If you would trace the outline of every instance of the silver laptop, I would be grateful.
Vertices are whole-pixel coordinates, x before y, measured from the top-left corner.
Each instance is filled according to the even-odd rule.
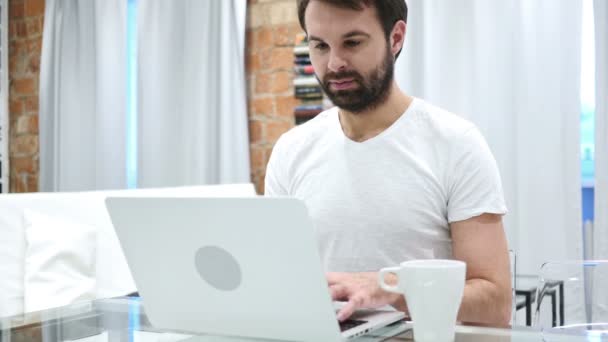
[[[147,313],[152,324],[159,328],[208,334],[302,341],[338,341],[362,335],[400,320],[404,317],[403,313],[389,310],[359,310],[347,323],[348,329],[339,325],[320,261],[312,225],[303,202],[289,198],[259,198],[107,198],[106,205]]]

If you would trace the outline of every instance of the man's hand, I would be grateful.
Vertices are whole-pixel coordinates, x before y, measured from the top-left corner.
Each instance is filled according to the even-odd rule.
[[[334,301],[347,301],[347,303],[339,312],[337,316],[339,321],[343,321],[350,317],[358,308],[378,308],[386,305],[401,306],[405,307],[403,296],[398,294],[387,292],[381,289],[378,284],[378,274],[374,272],[366,273],[327,273],[326,276],[328,283],[331,296]],[[395,275],[389,275],[387,278],[387,284],[395,283],[397,280],[388,278]]]

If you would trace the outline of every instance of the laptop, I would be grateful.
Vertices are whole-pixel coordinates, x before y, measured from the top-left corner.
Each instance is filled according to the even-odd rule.
[[[158,328],[198,333],[280,340],[313,341],[341,341],[365,334],[403,319],[404,313],[392,310],[358,310],[341,328],[336,318],[336,303],[332,302],[318,252],[312,224],[303,201],[291,198],[114,198],[106,198],[106,205],[133,277],[151,323]]]

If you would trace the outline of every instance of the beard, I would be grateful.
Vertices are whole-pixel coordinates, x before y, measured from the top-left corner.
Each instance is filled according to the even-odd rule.
[[[382,64],[377,67],[370,72],[367,78],[355,71],[333,72],[329,72],[324,76],[322,81],[316,76],[323,90],[333,104],[340,108],[355,114],[374,109],[388,98],[394,75],[394,60],[389,48],[387,48]],[[345,78],[352,78],[358,86],[354,89],[338,90],[333,91],[330,87],[330,80]]]

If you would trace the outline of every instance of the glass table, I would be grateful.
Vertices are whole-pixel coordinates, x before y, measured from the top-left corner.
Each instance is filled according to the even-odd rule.
[[[147,319],[143,302],[138,297],[122,297],[78,303],[69,306],[0,319],[0,342],[13,342],[30,341],[43,342],[66,341],[92,342],[119,341],[140,341],[144,342],[161,341],[165,342],[182,341],[224,341],[228,342],[247,341],[247,339],[202,335],[195,335],[186,332],[168,331],[154,328]],[[507,329],[459,325],[456,329],[456,341],[485,341],[543,341],[543,333],[528,327],[515,327]],[[413,341],[411,322],[403,321],[379,330],[370,335],[360,337],[355,341]],[[551,340],[568,341],[600,341],[604,340],[586,336],[562,334]]]

